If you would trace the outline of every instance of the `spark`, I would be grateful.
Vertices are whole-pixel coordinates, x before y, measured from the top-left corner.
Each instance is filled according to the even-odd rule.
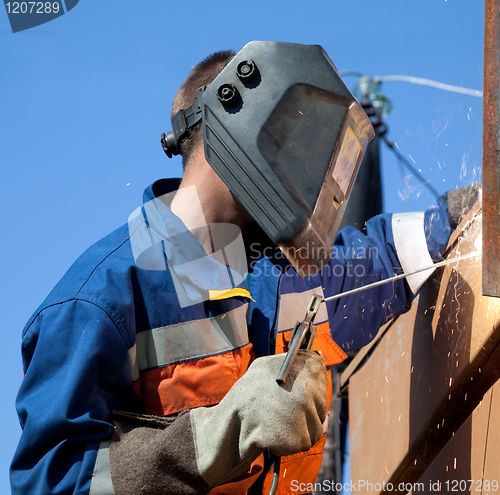
[[[450,388],[451,387],[452,381],[452,377],[450,377],[449,384]]]
[[[283,477],[285,477],[287,469],[286,467],[283,474]]]
[[[387,473],[388,475],[389,473],[389,472],[386,466],[385,465],[385,469]]]
[[[398,421],[402,420],[401,419],[401,415],[400,413]]]
[[[129,186],[131,183],[130,182],[125,185]]]
[[[416,163],[412,156],[410,155],[408,155],[413,162]]]
[[[304,115],[301,111],[297,111],[302,115]]]
[[[388,384],[388,379],[386,375],[385,378],[385,379]]]
[[[457,458],[455,456],[454,461],[454,469],[456,469],[457,462]]]
[[[226,315],[225,313],[221,318],[222,319],[224,319]]]

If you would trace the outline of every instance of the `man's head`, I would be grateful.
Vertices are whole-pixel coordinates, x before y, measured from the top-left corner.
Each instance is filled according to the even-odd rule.
[[[298,270],[317,271],[328,259],[364,149],[374,134],[370,121],[338,74],[330,58],[320,46],[277,42],[254,41],[248,44],[228,61],[232,51],[213,55],[194,68],[176,97],[172,113],[172,131],[162,135],[161,145],[168,157],[181,153],[186,167],[202,151],[207,164],[213,169],[246,211],[260,226]]]
[[[193,103],[194,96],[197,89],[203,86],[209,86],[222,70],[228,59],[236,54],[233,50],[226,50],[213,53],[195,66],[181,86],[173,100],[171,114],[171,120],[182,109],[184,110],[190,107]],[[192,128],[188,130],[188,133],[180,145],[180,152],[183,158],[183,166],[185,171],[196,150],[202,142],[202,128],[201,121]]]

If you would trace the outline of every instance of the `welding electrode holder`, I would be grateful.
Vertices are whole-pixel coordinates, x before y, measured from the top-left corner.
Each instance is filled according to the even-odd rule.
[[[311,349],[316,333],[316,328],[312,323],[318,311],[323,298],[317,295],[312,295],[305,318],[301,323],[297,321],[295,326],[289,343],[287,355],[276,380],[278,384],[282,385],[285,384],[292,365],[300,349]]]
[[[291,338],[289,342],[288,351],[283,364],[275,381],[280,385],[285,385],[291,368],[300,349],[311,349],[316,333],[316,328],[313,324],[314,319],[319,309],[320,305],[324,300],[322,296],[314,294],[311,298],[304,320],[301,322],[297,321],[293,330]],[[276,492],[280,473],[281,457],[270,454],[274,459],[274,464],[272,484],[268,495],[274,495]]]

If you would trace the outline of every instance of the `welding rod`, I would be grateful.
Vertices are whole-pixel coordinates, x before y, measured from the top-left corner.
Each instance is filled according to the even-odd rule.
[[[328,302],[366,290],[372,288],[403,278],[407,277],[414,274],[424,271],[437,268],[451,263],[455,261],[459,261],[470,258],[475,257],[481,256],[481,252],[475,252],[460,256],[450,259],[439,262],[429,266],[425,267],[409,272],[398,275],[385,279],[345,292],[334,295],[323,299],[323,302]]]

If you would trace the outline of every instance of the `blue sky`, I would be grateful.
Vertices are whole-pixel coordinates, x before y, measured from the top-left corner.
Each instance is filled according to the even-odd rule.
[[[0,419],[4,431],[0,459],[0,493],[10,492],[7,470],[21,431],[14,410],[15,395],[22,378],[20,338],[24,323],[80,253],[97,240],[127,221],[128,216],[141,202],[143,189],[157,178],[181,175],[180,160],[167,160],[159,144],[160,134],[169,130],[170,101],[191,67],[211,52],[228,48],[240,49],[250,40],[273,40],[322,45],[340,70],[350,70],[373,76],[398,74],[416,76],[474,89],[482,90],[483,29],[484,3],[478,0],[382,0],[378,3],[367,0],[255,1],[242,4],[227,1],[147,2],[81,0],[74,9],[50,23],[12,35],[6,13],[0,6],[0,198],[2,211],[1,284],[2,345],[0,363],[4,380]],[[395,112],[386,118],[390,138],[440,193],[480,180],[482,99],[404,83],[386,82],[381,89],[394,105]],[[433,202],[433,197],[407,171],[402,175],[396,159],[385,149],[381,157],[385,211],[423,210]],[[345,77],[352,88],[357,78]]]

